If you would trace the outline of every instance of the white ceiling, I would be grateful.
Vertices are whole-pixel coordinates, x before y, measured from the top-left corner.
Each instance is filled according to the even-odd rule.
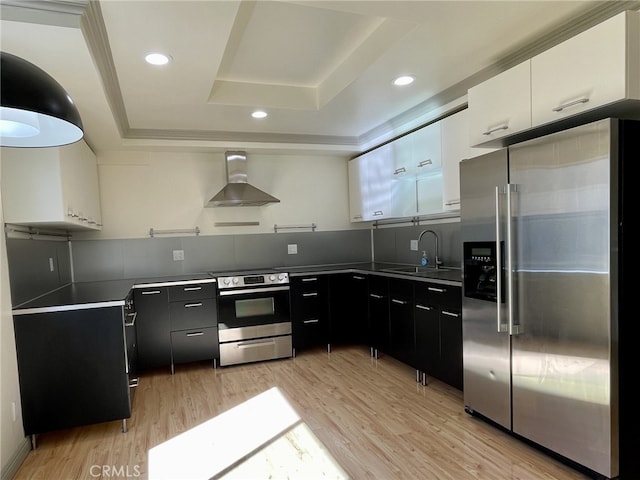
[[[455,105],[464,105],[467,88],[626,8],[638,8],[639,2],[549,1],[434,1],[365,0],[349,1],[118,0],[18,1],[2,0],[0,46],[6,51],[25,58],[47,71],[69,92],[79,108],[85,127],[85,139],[96,151],[127,148],[224,150],[234,148],[289,151],[308,149],[353,154],[436,117]],[[163,67],[148,66],[142,59],[151,50],[169,53],[173,62]],[[397,88],[390,83],[397,74],[414,74],[417,80],[409,87]],[[263,120],[252,119],[249,114],[258,107],[270,114]]]

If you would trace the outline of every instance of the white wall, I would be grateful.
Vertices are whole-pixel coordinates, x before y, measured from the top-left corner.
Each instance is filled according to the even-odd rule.
[[[248,179],[251,184],[278,198],[282,202],[259,207],[234,207],[204,208],[204,204],[226,184],[224,153],[147,152],[113,151],[97,154],[103,228],[101,232],[74,234],[74,238],[136,238],[148,236],[150,228],[162,230],[200,228],[202,235],[216,235],[273,232],[273,225],[316,224],[318,230],[341,230],[355,228],[349,221],[347,158],[339,155],[298,155],[254,154],[248,153]],[[216,227],[215,222],[258,221],[260,226],[242,227]]]
[[[3,474],[9,470],[15,469],[16,465],[9,465],[19,460],[19,453],[24,450],[25,438],[22,423],[14,332],[11,310],[12,306],[7,261],[5,235],[1,232],[0,237],[0,458]],[[2,205],[0,199],[0,225],[4,225],[2,213]],[[13,420],[13,403],[15,403],[16,413],[16,421]]]

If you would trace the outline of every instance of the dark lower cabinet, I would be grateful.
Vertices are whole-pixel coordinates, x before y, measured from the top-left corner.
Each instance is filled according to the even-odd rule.
[[[27,436],[78,426],[116,420],[124,420],[131,416],[131,406],[126,347],[124,310],[121,306],[15,315],[14,322],[24,431]]]
[[[413,281],[400,279],[389,279],[389,353],[395,358],[411,366],[415,366],[415,330],[413,306],[414,304],[414,292]]]
[[[330,344],[369,344],[368,323],[368,276],[356,273],[338,273],[329,276],[330,318]]]
[[[168,287],[170,327],[171,363],[171,372],[175,372],[175,365],[197,361],[211,360],[214,368],[219,357],[218,326],[217,306],[215,285],[211,283],[191,284],[177,285]]]
[[[459,389],[463,389],[462,336],[461,287],[440,284],[422,283],[416,283],[415,292],[415,306],[414,310],[416,326],[416,368],[429,376],[435,377]]]
[[[369,325],[368,329],[369,333],[370,345],[373,351],[373,355],[377,358],[381,352],[389,353],[390,322],[389,303],[389,291],[388,278],[384,276],[372,275],[369,278],[369,297],[368,301],[369,313]]]
[[[328,280],[327,275],[311,275],[299,277],[291,277],[290,282],[291,316],[292,326],[292,345],[295,350],[320,346],[329,344],[329,313]]]
[[[212,360],[214,365],[219,356],[219,348],[217,328],[217,304],[215,283],[189,283],[158,287],[136,288],[134,294],[134,301],[137,313],[136,326],[138,349],[138,365],[141,370],[170,367],[173,373],[176,364],[205,360]]]
[[[136,323],[136,329],[138,340],[138,365],[141,370],[169,366],[171,362],[170,319],[168,307],[168,294],[167,287],[135,288],[134,295],[134,302],[137,314]]]

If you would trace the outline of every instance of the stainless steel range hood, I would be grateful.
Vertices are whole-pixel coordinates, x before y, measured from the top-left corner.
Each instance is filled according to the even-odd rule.
[[[225,165],[226,169],[227,183],[217,194],[213,196],[205,206],[210,207],[245,206],[260,206],[271,203],[279,203],[280,200],[253,186],[247,182],[247,156],[245,151],[227,151],[225,154]]]

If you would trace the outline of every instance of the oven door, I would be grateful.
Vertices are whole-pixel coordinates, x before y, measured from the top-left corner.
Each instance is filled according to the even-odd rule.
[[[270,287],[253,287],[238,289],[220,290],[218,301],[218,317],[220,334],[224,337],[223,330],[282,323],[290,323],[289,290],[289,286],[272,286]]]

